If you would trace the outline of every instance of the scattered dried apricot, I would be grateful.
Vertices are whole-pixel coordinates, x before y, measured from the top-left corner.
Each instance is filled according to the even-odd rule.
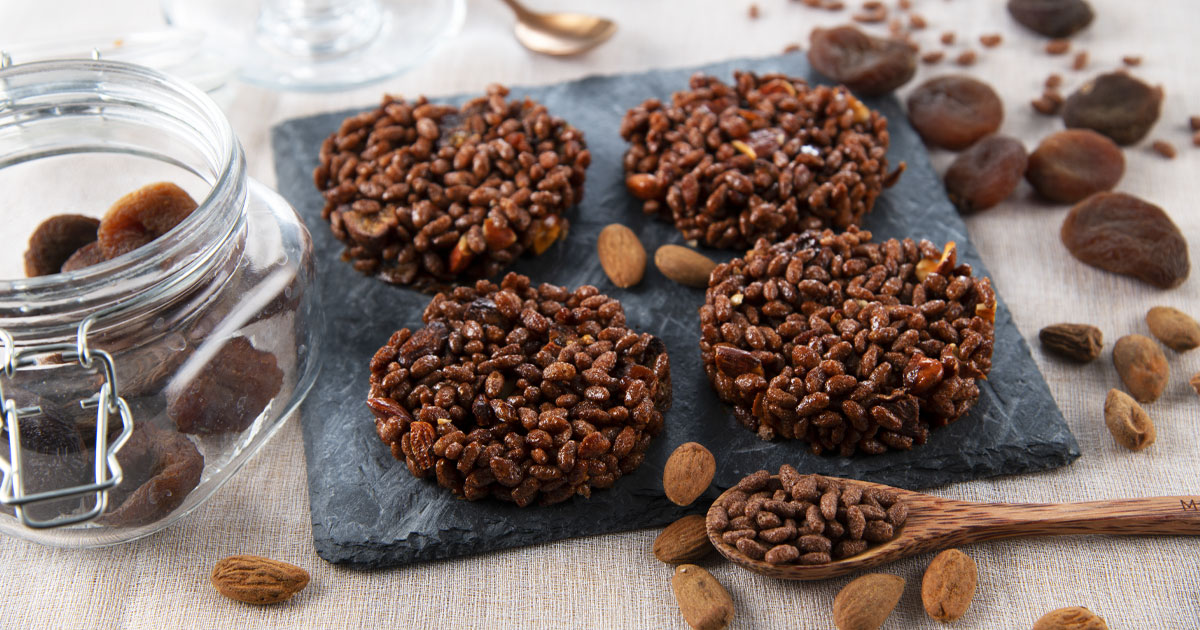
[[[173,183],[161,182],[145,186],[117,200],[109,209],[99,224],[97,239],[105,257],[111,259],[137,249],[169,231],[181,222],[197,208],[197,203],[182,189]]]
[[[1094,193],[1113,189],[1124,173],[1125,163],[1121,149],[1109,139],[1093,131],[1084,129],[1069,129],[1052,134],[1044,139],[1029,157],[1026,178],[1041,195],[1052,201],[1063,203],[1074,203]]]
[[[1005,136],[993,135],[978,142],[972,147],[958,155],[945,173],[944,181],[948,196],[961,212],[971,212],[991,208],[1010,196],[1024,176],[1027,163],[1026,150],[1019,140]]]
[[[953,150],[960,150],[969,146],[979,139],[997,130],[1003,119],[1003,105],[995,91],[985,83],[964,75],[948,75],[932,79],[915,88],[908,96],[907,103],[910,121],[926,143]]]
[[[26,277],[35,277],[60,273],[65,262],[78,250],[95,241],[100,222],[95,218],[74,214],[55,215],[42,222],[35,230],[29,240],[29,246],[24,256]]]
[[[1162,87],[1153,87],[1124,72],[1114,72],[1101,75],[1086,83],[1067,98],[1063,110],[1064,124],[1070,128],[1088,128],[1105,135],[1121,145],[1136,143],[1147,135],[1160,116],[1163,97]]]
[[[1088,26],[1094,18],[1094,13],[1086,0],[1009,0],[1007,7],[1010,14],[1019,23],[1036,32],[1049,37],[1060,38],[1068,37]]]
[[[904,41],[874,37],[851,25],[828,29],[816,28],[810,33],[810,47],[807,54],[809,61],[818,72],[846,85],[849,89],[859,95],[872,96],[888,93],[909,81],[916,72],[916,52]]]
[[[1087,264],[1116,273],[1128,275],[1163,289],[1178,286],[1188,277],[1190,266],[1186,241],[1175,224],[1161,208],[1128,194],[1107,192],[1093,195],[1072,208],[1062,225],[1061,239],[1072,255]]]

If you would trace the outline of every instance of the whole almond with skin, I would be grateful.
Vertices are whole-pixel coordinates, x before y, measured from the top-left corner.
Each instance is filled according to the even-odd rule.
[[[210,579],[215,588],[223,595],[238,601],[254,604],[270,604],[279,603],[287,600],[306,587],[309,582],[309,575],[304,569],[288,563],[251,555],[236,555],[221,560],[213,568]]]
[[[1181,352],[1200,347],[1200,323],[1185,313],[1175,308],[1163,306],[1158,306],[1150,309],[1146,316],[1146,321],[1153,335],[1165,345],[1176,351]]]
[[[1117,443],[1133,451],[1140,451],[1154,443],[1156,436],[1155,425],[1149,416],[1132,397],[1116,389],[1111,389],[1107,395],[1104,407],[1105,424]]]
[[[697,288],[707,288],[709,277],[716,264],[713,260],[694,250],[680,245],[669,244],[659,247],[655,254],[655,264],[662,274],[676,283]]]
[[[1034,625],[1032,630],[1109,630],[1105,620],[1086,608],[1080,607],[1067,607],[1051,611],[1040,618]]]
[[[699,561],[714,549],[707,535],[705,516],[690,515],[683,517],[669,525],[662,531],[653,543],[653,552],[657,559],[668,564],[676,564]]]
[[[664,467],[663,476],[663,485],[666,496],[674,503],[681,506],[690,505],[708,489],[715,474],[716,463],[713,454],[701,444],[694,442],[680,444],[669,457]]]
[[[727,590],[706,570],[694,564],[683,564],[678,567],[672,579],[672,585],[681,613],[690,627],[696,630],[722,630],[730,624],[734,616],[734,607],[732,599]]]
[[[1189,381],[1189,383],[1199,396],[1200,394],[1200,372],[1195,373]]]
[[[597,240],[597,250],[601,264],[607,276],[617,287],[626,288],[634,286],[642,280],[647,260],[646,252],[636,234],[629,228],[621,224],[613,223],[605,227],[600,233]]]
[[[1169,379],[1169,367],[1162,351],[1154,341],[1142,335],[1130,334],[1119,339],[1113,347],[1113,362],[1120,376],[1133,398],[1142,403],[1153,402],[1161,395]]]
[[[1096,327],[1084,324],[1061,323],[1051,325],[1044,328],[1039,332],[1039,339],[1045,349],[1058,355],[1079,362],[1088,362],[1094,360],[1100,356],[1103,345],[1103,336],[1101,331]]]
[[[933,618],[939,621],[955,621],[965,614],[972,601],[977,585],[977,566],[971,557],[957,549],[950,549],[940,553],[932,560],[923,577],[921,591],[922,602],[927,613]]]
[[[839,630],[878,630],[897,605],[904,589],[905,580],[897,576],[885,574],[866,574],[847,584],[835,597],[833,608],[834,623]]]

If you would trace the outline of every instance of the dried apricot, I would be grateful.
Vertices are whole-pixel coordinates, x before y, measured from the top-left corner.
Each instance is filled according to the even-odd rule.
[[[1010,196],[1024,176],[1027,163],[1027,155],[1023,144],[1018,140],[1007,136],[993,135],[978,142],[972,147],[958,155],[945,173],[944,181],[948,196],[961,212],[971,212],[991,208]]]
[[[107,260],[99,246],[98,242],[94,241],[82,247],[76,251],[61,265],[61,272],[70,272],[82,269],[98,264]]]
[[[1161,208],[1129,194],[1105,192],[1092,195],[1072,208],[1062,225],[1061,239],[1073,256],[1087,264],[1116,273],[1128,275],[1163,289],[1178,286],[1188,277],[1190,266],[1186,241],[1175,224]]]
[[[96,241],[99,220],[81,215],[68,214],[53,216],[42,222],[35,230],[29,240],[29,246],[24,256],[26,277],[34,277],[55,274],[61,271],[64,264],[76,251],[92,242]]]
[[[1007,7],[1010,14],[1019,23],[1036,32],[1049,37],[1060,38],[1068,37],[1088,26],[1094,18],[1094,12],[1086,0],[1009,0]]]
[[[842,26],[829,29],[815,28],[810,35],[810,47],[807,54],[811,64],[818,72],[847,86],[851,91],[864,96],[881,95],[892,91],[906,83],[914,76],[916,69],[916,51],[906,43],[900,40],[873,37],[853,26]]]
[[[908,96],[907,103],[910,121],[927,144],[954,150],[961,150],[998,129],[1003,119],[1003,105],[995,91],[985,83],[964,75],[947,75],[929,80],[914,89]]]
[[[1062,112],[1065,125],[1070,128],[1088,128],[1107,136],[1120,145],[1129,145],[1137,142],[1147,135],[1160,116],[1163,98],[1163,89],[1159,86],[1151,86],[1124,72],[1120,71],[1101,75],[1086,83],[1067,98]]]
[[[1114,188],[1124,173],[1125,163],[1122,151],[1117,145],[1107,138],[1093,131],[1082,129],[1069,129],[1052,134],[1044,139],[1029,157],[1026,178],[1039,194],[1052,201],[1063,203],[1074,203],[1092,194]]]
[[[99,519],[102,524],[113,526],[140,526],[156,521],[178,508],[191,491],[200,483],[204,465],[204,457],[187,437],[148,423],[138,423],[128,441],[117,454],[124,476],[122,483],[109,493],[109,511]]]
[[[97,239],[105,257],[111,259],[137,249],[169,231],[181,222],[197,208],[197,203],[182,189],[173,183],[161,182],[145,186],[117,200],[108,210],[99,225]]]
[[[82,485],[91,482],[91,466],[85,453],[81,436],[74,423],[52,412],[52,406],[37,400],[44,413],[20,417],[19,421],[23,468],[22,481],[24,494],[33,494]],[[76,510],[81,504],[78,498],[40,502],[25,506],[26,513],[33,518],[41,520],[50,519]],[[7,435],[0,437],[0,447],[7,456],[9,448]],[[5,505],[3,512],[12,514],[12,510]]]
[[[283,375],[273,354],[254,348],[248,340],[242,337],[235,337],[226,343],[180,393],[169,398],[167,412],[182,433],[206,434],[241,431],[249,426],[281,389]]]

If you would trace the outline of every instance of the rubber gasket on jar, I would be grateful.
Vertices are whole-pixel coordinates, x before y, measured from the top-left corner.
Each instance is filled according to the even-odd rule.
[[[652,98],[626,112],[619,133],[630,145],[624,157],[627,189],[643,202],[643,212],[674,223],[686,239],[717,248],[748,248],[760,237],[774,242],[806,229],[858,225],[883,189],[896,181],[904,166],[889,175],[886,154],[889,142],[886,118],[862,103],[843,86],[809,86],[803,79],[777,74],[736,73],[734,86],[700,73],[691,78],[689,90],[675,93],[668,105]]]
[[[655,336],[628,329],[622,304],[587,285],[572,291],[548,283],[533,287],[528,277],[509,273],[499,285],[483,280],[436,295],[423,313],[424,327],[415,331],[405,328],[395,333],[372,358],[368,405],[375,414],[378,436],[417,478],[434,477],[440,485],[472,501],[492,496],[526,506],[534,502],[553,504],[609,486],[638,467],[651,440],[663,429],[663,414],[671,404],[670,364],[664,343]]]
[[[387,95],[379,108],[347,118],[322,144],[313,182],[326,201],[321,216],[329,222],[334,236],[347,245],[342,256],[361,272],[398,284],[433,291],[461,280],[492,277],[526,251],[540,254],[568,231],[564,211],[582,199],[585,173],[591,159],[583,134],[532,100],[506,100],[508,89],[493,84],[484,96],[468,101],[460,107],[432,104],[422,97],[413,102]]]
[[[773,245],[761,239],[747,255],[715,268],[700,312],[702,361],[711,383],[722,400],[733,405],[735,418],[763,438],[805,439],[814,453],[878,454],[890,449],[904,450],[925,442],[931,429],[958,420],[980,396],[976,379],[985,378],[991,366],[996,298],[989,279],[973,277],[969,264],[957,264],[955,243],[939,248],[929,241],[894,240],[872,243],[870,232],[851,227],[847,232],[808,231]]]

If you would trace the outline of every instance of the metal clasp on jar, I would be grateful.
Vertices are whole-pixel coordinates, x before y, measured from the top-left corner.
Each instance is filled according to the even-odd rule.
[[[0,456],[0,504],[13,507],[18,518],[26,527],[37,529],[60,527],[89,521],[103,514],[107,507],[108,493],[122,482],[122,471],[116,456],[133,431],[133,417],[128,405],[120,396],[112,357],[106,351],[88,348],[87,335],[95,317],[88,317],[79,326],[75,343],[41,344],[18,349],[9,333],[0,328],[0,400],[3,406],[4,428],[9,448],[9,457]],[[26,494],[23,476],[20,418],[43,413],[37,406],[20,408],[4,392],[4,382],[13,378],[15,372],[38,364],[38,359],[57,354],[64,361],[76,361],[85,369],[100,369],[104,381],[96,395],[78,402],[82,409],[96,408],[95,453],[93,483]],[[85,513],[67,515],[45,520],[34,519],[25,511],[29,505],[89,495],[94,495],[94,506]],[[118,415],[122,424],[122,431],[110,444],[108,438],[109,419],[112,414]]]

